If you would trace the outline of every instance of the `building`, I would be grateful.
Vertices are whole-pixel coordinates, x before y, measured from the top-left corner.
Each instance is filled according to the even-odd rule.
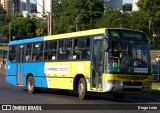
[[[11,15],[13,11],[11,6],[12,2],[12,0],[1,0],[1,3],[4,10],[6,10],[7,14],[10,15]]]
[[[31,13],[31,7],[30,3],[31,5],[30,0],[2,0],[0,1],[4,9],[5,11],[6,9],[7,15],[9,15],[10,16],[17,12],[22,13],[22,14],[25,13],[26,14],[27,12],[27,14]]]
[[[20,1],[18,0],[13,0],[13,14],[17,12],[19,12],[19,7]]]
[[[37,13],[37,4],[35,3],[31,3],[31,13]]]
[[[140,0],[132,0],[132,11],[138,11],[139,9],[136,3]]]
[[[23,14],[25,14],[23,13],[27,14],[31,13],[31,7],[30,0],[20,0],[19,8],[20,6],[20,8],[19,12]],[[17,1],[18,0],[16,0],[16,1]]]
[[[122,10],[123,8],[123,0],[104,0],[105,6],[108,6],[114,8],[112,9]]]

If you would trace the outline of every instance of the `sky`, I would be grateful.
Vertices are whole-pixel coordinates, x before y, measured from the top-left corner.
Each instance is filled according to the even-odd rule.
[[[132,0],[123,0],[123,4],[128,3],[132,3]]]
[[[132,3],[132,0],[123,0],[123,4],[128,3]],[[34,0],[30,0],[30,2],[34,2]]]

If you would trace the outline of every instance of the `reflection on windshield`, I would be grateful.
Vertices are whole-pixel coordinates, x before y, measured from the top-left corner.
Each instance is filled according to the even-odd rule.
[[[127,73],[131,72],[140,73],[148,73],[149,55],[148,45],[147,42],[141,42],[141,43],[137,41],[110,41],[109,45],[109,49],[107,53],[107,72],[120,72]]]

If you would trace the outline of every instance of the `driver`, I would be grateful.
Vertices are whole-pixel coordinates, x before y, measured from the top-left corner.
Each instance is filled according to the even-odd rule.
[[[123,65],[127,65],[128,67],[130,60],[130,59],[127,53],[127,52],[124,51],[120,53],[120,55],[121,61]]]

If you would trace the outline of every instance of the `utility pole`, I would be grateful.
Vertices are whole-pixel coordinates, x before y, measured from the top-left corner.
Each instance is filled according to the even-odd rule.
[[[50,35],[50,14],[48,14],[47,17],[47,25],[48,29],[47,32],[48,30],[48,35]]]
[[[50,20],[49,18],[50,22],[50,35],[52,35],[52,30],[53,32],[52,28],[53,30],[53,22],[52,9],[52,4],[53,6],[52,0],[50,0]]]
[[[11,41],[11,23],[9,21],[9,41]]]

